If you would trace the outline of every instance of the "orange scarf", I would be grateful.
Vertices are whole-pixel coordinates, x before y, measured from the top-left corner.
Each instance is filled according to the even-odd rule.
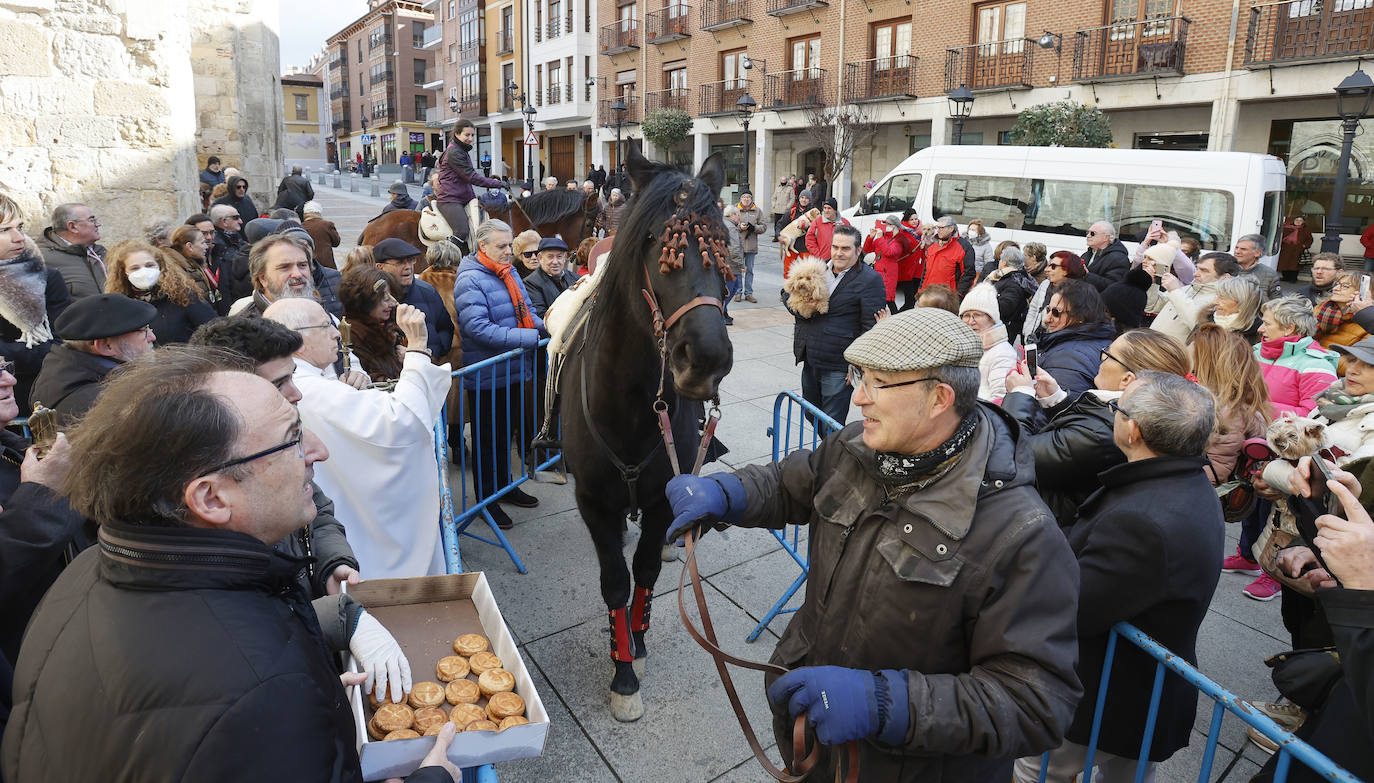
[[[498,276],[505,286],[513,304],[518,328],[535,328],[535,324],[527,303],[522,293],[512,264],[499,264],[488,257],[484,252],[479,249],[477,255],[477,261],[489,271]]]

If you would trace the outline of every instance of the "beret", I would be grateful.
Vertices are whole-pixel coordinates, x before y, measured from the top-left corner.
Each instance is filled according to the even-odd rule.
[[[885,372],[902,372],[946,366],[977,367],[984,351],[981,338],[956,315],[940,308],[918,307],[886,318],[864,334],[855,339],[844,352],[844,357],[850,364]]]
[[[373,258],[375,262],[380,262],[398,259],[406,259],[421,255],[423,251],[399,238],[390,237],[382,240],[373,246]]]
[[[87,296],[77,299],[58,318],[54,326],[56,335],[61,339],[86,341],[119,336],[139,330],[151,323],[157,313],[156,306],[118,293]]]

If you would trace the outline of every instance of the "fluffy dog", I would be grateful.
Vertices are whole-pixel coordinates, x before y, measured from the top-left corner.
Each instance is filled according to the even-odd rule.
[[[826,265],[822,260],[812,259],[794,263],[791,267],[783,287],[788,296],[787,305],[793,312],[808,319],[816,314],[825,314],[828,310],[829,288]]]
[[[1325,424],[1314,419],[1299,417],[1287,411],[1270,424],[1266,432],[1266,439],[1276,455],[1284,459],[1296,461],[1304,456],[1310,456],[1326,446]]]

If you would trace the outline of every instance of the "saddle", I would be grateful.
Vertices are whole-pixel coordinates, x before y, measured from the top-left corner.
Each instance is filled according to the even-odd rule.
[[[421,211],[418,229],[418,235],[421,241],[427,248],[439,242],[446,240],[452,233],[451,227],[436,208],[435,202],[431,197]]]

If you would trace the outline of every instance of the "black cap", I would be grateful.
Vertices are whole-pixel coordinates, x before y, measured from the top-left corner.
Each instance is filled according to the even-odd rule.
[[[753,191],[747,188],[740,191],[739,196],[740,197],[747,195],[753,196]]]
[[[406,259],[421,255],[422,251],[401,239],[392,237],[378,242],[373,248],[373,258],[375,262],[382,262],[397,259]]]
[[[101,294],[79,298],[59,316],[54,326],[56,335],[63,340],[79,340],[86,341],[119,336],[136,331],[150,324],[157,314],[157,308],[151,304],[119,294]]]
[[[561,237],[542,238],[539,243],[537,250],[541,252],[545,250],[560,250],[566,252],[570,251],[567,245]]]
[[[1374,365],[1374,337],[1367,337],[1350,346],[1338,345],[1334,344],[1328,347],[1332,350],[1359,360],[1367,364]]]
[[[824,199],[823,206],[827,206],[832,208],[838,210],[838,203],[836,199],[832,197]]]

